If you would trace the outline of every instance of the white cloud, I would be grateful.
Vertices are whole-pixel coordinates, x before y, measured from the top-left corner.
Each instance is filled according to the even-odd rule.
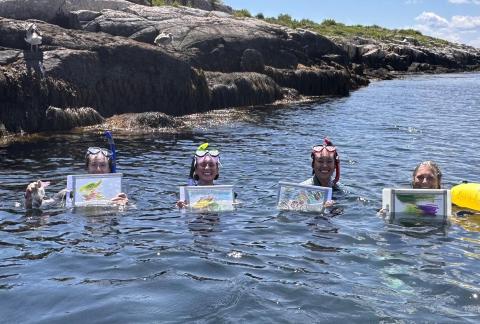
[[[480,48],[480,16],[454,16],[449,20],[432,12],[424,12],[415,18],[417,25],[413,26],[414,29],[418,30],[424,34],[454,42],[467,44],[475,47]],[[450,0],[453,1],[463,1],[461,0]]]
[[[480,0],[448,0],[449,3],[456,4],[471,4],[480,5]]]
[[[475,17],[469,16],[453,16],[451,22],[452,27],[462,29],[472,29],[479,28],[480,26],[480,16]]]
[[[449,25],[449,24],[448,20],[432,12],[423,12],[423,13],[415,18],[415,20],[419,22],[420,24],[424,24],[428,26],[445,27]]]

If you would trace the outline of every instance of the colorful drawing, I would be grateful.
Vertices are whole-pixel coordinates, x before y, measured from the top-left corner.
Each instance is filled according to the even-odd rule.
[[[398,203],[403,204],[403,213],[412,215],[425,216],[436,216],[436,215],[440,208],[438,200],[435,195],[427,194],[404,194],[398,193],[394,196]]]
[[[91,182],[84,185],[79,188],[78,191],[82,194],[85,201],[96,200],[101,200],[105,199],[104,195],[100,192],[97,191],[99,187],[102,183],[102,180],[100,180],[96,182]]]
[[[121,192],[122,174],[98,174],[76,175],[69,175],[67,178],[67,189],[70,193],[67,198],[67,206],[75,207],[84,206],[99,206],[111,204],[111,199]]]
[[[383,189],[383,199],[382,208],[392,213],[416,216],[429,216],[433,217],[438,216],[448,216],[451,212],[450,192],[448,190],[440,189]]]
[[[215,212],[230,211],[234,210],[233,203],[234,196],[233,191],[233,186],[225,185],[220,186],[190,186],[184,187],[186,199],[190,210],[194,211],[211,212]]]
[[[277,203],[277,208],[283,210],[311,211],[315,211],[319,212],[323,211],[325,202],[331,198],[331,188],[298,184],[285,182],[279,182],[279,189]]]

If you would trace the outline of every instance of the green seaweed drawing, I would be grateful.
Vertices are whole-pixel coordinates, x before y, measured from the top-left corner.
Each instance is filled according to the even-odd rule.
[[[98,200],[105,199],[104,195],[96,190],[101,186],[102,182],[102,180],[100,180],[96,182],[90,182],[80,187],[78,190],[86,201],[93,200]]]

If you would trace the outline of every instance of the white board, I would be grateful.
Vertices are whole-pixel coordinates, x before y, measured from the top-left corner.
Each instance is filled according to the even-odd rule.
[[[277,198],[277,208],[281,210],[311,211],[322,212],[324,209],[325,202],[332,199],[332,189],[333,188],[285,182],[279,182],[279,186]]]
[[[232,185],[217,185],[213,186],[186,186],[180,187],[180,200],[186,200],[190,211],[213,212],[233,211],[234,193]]]
[[[434,217],[451,216],[451,197],[450,190],[444,189],[402,189],[384,188],[382,192],[382,207],[387,213],[394,214],[399,214],[422,217]]]
[[[66,206],[71,207],[100,206],[111,205],[111,199],[115,197],[122,192],[122,173],[111,173],[109,174],[94,174],[72,175],[67,175],[67,183]]]

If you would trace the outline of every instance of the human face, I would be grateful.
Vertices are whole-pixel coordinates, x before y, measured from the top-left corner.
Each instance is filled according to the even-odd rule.
[[[88,173],[91,174],[101,174],[110,173],[110,168],[109,164],[108,159],[106,156],[101,153],[97,153],[99,154],[92,154],[88,156],[89,161],[88,166]]]
[[[315,175],[322,185],[328,185],[331,178],[335,169],[335,152],[330,152],[326,150],[322,150],[321,152],[314,154],[314,162],[313,167]]]
[[[213,185],[213,181],[218,174],[219,170],[218,169],[218,162],[217,164],[218,159],[213,158],[207,154],[204,158],[197,158],[197,162],[195,168],[195,172],[199,179],[199,184],[204,185]]]
[[[439,188],[438,177],[436,176],[434,171],[430,166],[426,165],[421,165],[418,169],[414,177],[413,182],[413,188],[416,189],[435,189]]]

